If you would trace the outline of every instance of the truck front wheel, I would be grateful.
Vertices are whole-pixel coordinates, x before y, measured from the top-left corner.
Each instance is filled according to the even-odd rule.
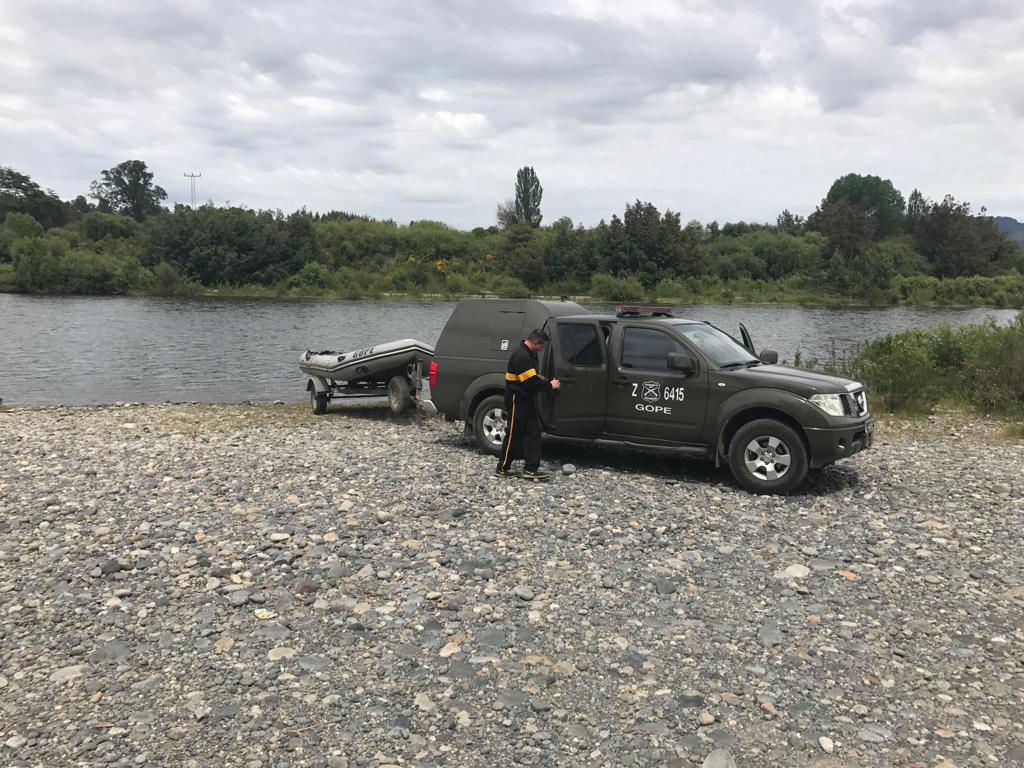
[[[482,450],[495,456],[499,455],[506,431],[507,421],[504,409],[504,396],[492,395],[480,402],[473,415],[473,433],[476,443]]]
[[[801,438],[788,424],[772,419],[760,419],[745,424],[735,433],[730,444],[729,455],[730,470],[739,484],[748,491],[760,494],[787,494],[796,488],[804,479],[808,470],[807,451]]]

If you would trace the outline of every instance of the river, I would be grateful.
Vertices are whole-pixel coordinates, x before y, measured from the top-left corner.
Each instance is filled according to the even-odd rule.
[[[94,404],[124,402],[183,402],[298,401],[305,398],[305,378],[298,368],[298,357],[307,349],[344,351],[402,338],[415,338],[434,345],[455,303],[440,301],[363,300],[359,301],[46,297],[0,294],[0,397],[4,404]],[[956,325],[980,322],[988,315],[1005,325],[1016,315],[1016,310],[929,308],[810,308],[788,305],[703,305],[676,307],[676,316],[709,321],[737,335],[740,320],[749,328],[758,349],[769,348],[779,351],[781,359],[792,360],[797,350],[806,357],[826,358],[833,352],[850,352],[865,340],[893,332],[947,323]]]

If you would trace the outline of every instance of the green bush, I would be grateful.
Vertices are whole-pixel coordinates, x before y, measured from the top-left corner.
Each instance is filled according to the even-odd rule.
[[[118,269],[118,264],[113,258],[84,251],[75,251],[64,258],[61,265],[64,276],[63,291],[73,294],[109,295],[126,293],[129,287],[123,271]]]
[[[491,275],[486,289],[488,292],[507,297],[525,297],[530,295],[530,292],[526,285],[518,278],[503,274]]]
[[[44,228],[30,215],[26,213],[14,212],[10,212],[3,220],[2,230],[13,238],[17,239],[24,238],[29,238],[42,237],[44,233]]]
[[[0,292],[9,292],[15,290],[15,276],[13,264],[4,263],[0,263]]]
[[[331,288],[334,284],[334,274],[326,267],[316,262],[308,262],[299,271],[288,279],[288,288],[298,288],[321,293]]]
[[[682,281],[672,278],[667,278],[660,281],[654,288],[654,295],[659,300],[669,300],[680,303],[689,303],[694,296],[693,291]]]
[[[449,274],[445,281],[445,288],[444,293],[451,295],[465,295],[477,292],[473,285],[468,278],[460,274]]]
[[[117,239],[124,239],[136,237],[141,230],[140,224],[128,216],[104,213],[94,211],[83,216],[78,225],[85,237],[92,241],[100,241],[106,238]]]
[[[153,267],[150,285],[154,294],[164,296],[176,296],[196,294],[198,286],[185,280],[176,267],[163,260]]]
[[[941,399],[955,399],[983,411],[1018,416],[1024,412],[1024,312],[1008,326],[999,326],[991,319],[982,324],[957,328],[943,325],[933,329],[908,331],[874,340],[864,345],[843,373],[864,382],[883,407],[899,412],[916,413],[929,412]]]
[[[590,295],[603,301],[616,302],[641,301],[645,299],[647,294],[640,280],[634,276],[615,277],[604,273],[596,273],[591,280]]]
[[[929,412],[944,394],[938,382],[938,369],[931,354],[932,345],[929,331],[914,330],[883,337],[867,343],[861,350],[857,363],[870,390],[882,399],[885,407],[897,412],[924,413]]]
[[[64,283],[64,276],[61,266],[61,259],[64,254],[57,248],[51,246],[57,245],[56,241],[50,242],[46,237],[15,240],[12,250],[16,289],[25,292],[40,292],[59,289]]]
[[[1024,410],[1024,313],[1020,313],[1008,327],[999,327],[991,319],[983,325],[965,328],[963,350],[963,361],[957,383],[957,393],[965,400],[984,412],[994,411],[1019,416]]]

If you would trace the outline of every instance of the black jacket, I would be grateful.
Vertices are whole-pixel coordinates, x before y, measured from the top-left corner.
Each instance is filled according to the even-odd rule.
[[[536,353],[529,349],[524,342],[514,351],[509,360],[506,371],[506,393],[524,395],[532,400],[538,392],[551,390],[550,382],[540,377],[537,370],[539,364]]]

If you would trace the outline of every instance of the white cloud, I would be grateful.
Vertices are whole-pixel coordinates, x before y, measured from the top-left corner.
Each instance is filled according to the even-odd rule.
[[[7,5],[0,31],[0,142],[1,160],[68,198],[83,193],[102,170],[131,157],[145,160],[174,201],[188,200],[187,171],[201,171],[199,198],[273,208],[340,209],[403,220],[434,217],[465,228],[492,223],[495,203],[511,196],[517,168],[532,164],[542,181],[546,222],[566,215],[590,225],[639,198],[702,220],[771,220],[782,208],[809,214],[836,177],[851,171],[884,175],[906,194],[916,186],[933,198],[949,192],[996,212],[1024,218],[1024,199],[1010,159],[1024,152],[1024,89],[1021,79],[1024,12],[1007,0],[765,0],[756,4],[682,0],[531,0],[525,3],[442,0],[338,6],[321,0],[284,6],[263,1],[76,4],[41,0]]]

